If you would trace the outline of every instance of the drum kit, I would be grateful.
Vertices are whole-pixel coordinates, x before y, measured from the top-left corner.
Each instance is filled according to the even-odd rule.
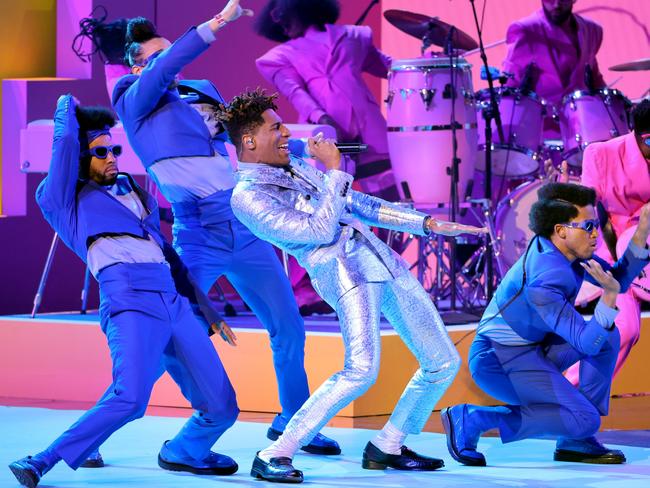
[[[486,171],[486,120],[483,113],[490,104],[490,93],[486,90],[474,91],[470,65],[463,55],[479,46],[472,37],[440,19],[402,10],[388,10],[383,14],[387,21],[402,31],[422,41],[421,57],[393,60],[389,75],[386,102],[389,150],[394,174],[403,201],[413,202],[413,206],[426,211],[477,207],[493,239],[478,246],[482,252],[490,247],[501,275],[522,255],[531,233],[528,228],[528,212],[536,198],[537,189],[543,184],[543,160],[552,159],[557,164],[566,159],[573,174],[579,174],[584,150],[591,143],[608,139],[630,132],[629,112],[632,104],[620,91],[608,88],[573,92],[565,96],[558,107],[551,106],[530,89],[506,86],[494,88],[502,127],[498,132],[492,119],[493,137],[490,145],[491,173],[507,181],[527,180],[512,190],[506,197],[493,203],[487,199],[465,203],[474,180]],[[435,253],[437,258],[430,291],[435,300],[449,298],[453,283],[441,284],[440,278],[449,268],[449,257],[442,244],[429,241],[421,245],[417,264],[420,276],[428,254]],[[467,289],[467,283],[483,287],[482,302],[490,297],[484,278],[478,285],[473,277],[462,275],[482,260],[475,255],[461,267],[460,282],[464,283],[463,295],[479,296],[476,289]],[[550,116],[559,123],[563,141],[553,144],[543,141],[544,119]],[[610,67],[615,71],[650,70],[650,57]],[[443,47],[444,53],[425,52],[431,46]]]

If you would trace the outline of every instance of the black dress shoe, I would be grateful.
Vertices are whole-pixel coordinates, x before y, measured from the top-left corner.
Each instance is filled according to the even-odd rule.
[[[251,476],[273,482],[286,483],[303,483],[303,475],[302,471],[298,470],[293,467],[291,458],[285,457],[275,457],[270,459],[270,462],[266,462],[256,455],[251,470]]]
[[[382,470],[388,467],[400,470],[427,471],[432,471],[440,468],[444,466],[443,460],[420,455],[405,446],[401,446],[401,453],[398,455],[385,453],[368,441],[363,453],[362,465],[363,469]]]
[[[622,464],[626,462],[626,458],[622,451],[614,449],[610,449],[600,443],[594,436],[584,439],[562,439],[558,440],[554,456],[554,461],[575,462],[594,464]]]
[[[8,465],[10,469],[20,484],[25,487],[30,488],[35,488],[38,484],[43,474],[37,464],[32,460],[32,456],[27,456]]]
[[[309,444],[301,447],[301,450],[312,454],[321,455],[337,455],[341,454],[341,450],[339,444],[334,440],[318,432]],[[283,432],[277,428],[285,429],[286,425],[286,421],[279,415],[277,415],[267,433],[267,438],[274,441],[278,439]]]
[[[99,450],[95,450],[86,458],[80,466],[82,468],[100,468],[106,466]]]

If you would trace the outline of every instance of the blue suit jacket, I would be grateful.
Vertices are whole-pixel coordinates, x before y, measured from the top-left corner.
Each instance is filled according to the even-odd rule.
[[[574,302],[584,279],[598,285],[580,265],[581,259],[570,263],[549,239],[537,237],[530,247],[526,261],[526,282],[522,291],[501,313],[508,325],[520,336],[533,342],[544,343],[555,343],[565,341],[584,354],[593,355],[601,349],[611,331],[606,330],[593,318],[587,322],[575,308]],[[603,260],[594,256],[604,269],[609,269],[621,285],[621,293],[626,290],[634,279],[650,261],[635,258],[629,247],[624,256],[611,266]],[[513,266],[504,277],[493,298],[501,310],[513,298],[522,287],[523,265],[523,255]],[[490,315],[483,317],[481,324],[489,323]]]
[[[197,32],[196,28],[192,28],[148,64],[139,75],[126,75],[117,82],[112,95],[112,103],[122,122],[130,143],[146,169],[158,160],[177,157],[214,156],[215,151],[212,145],[210,134],[201,116],[181,98],[177,88],[173,86],[176,77],[184,67],[196,58],[209,47]]]
[[[139,238],[147,238],[150,234],[161,247],[168,263],[178,292],[188,298],[193,306],[198,308],[208,324],[222,321],[220,314],[212,308],[208,299],[195,283],[178,255],[161,233],[157,202],[151,195],[139,187],[129,175],[131,183],[148,212],[143,221],[96,182],[79,180],[80,145],[78,139],[79,127],[75,112],[75,103],[70,94],[59,99],[54,118],[55,124],[52,158],[48,174],[37,189],[36,200],[45,218],[68,246],[86,263],[88,246],[99,237],[110,235],[129,235]],[[160,284],[151,283],[152,291]]]

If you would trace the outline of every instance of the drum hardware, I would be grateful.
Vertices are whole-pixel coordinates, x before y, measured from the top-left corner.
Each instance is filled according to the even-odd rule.
[[[387,97],[384,101],[390,109],[390,107],[391,106],[395,93],[393,90],[389,90],[387,96]]]
[[[420,94],[424,104],[425,104],[426,110],[430,110],[431,104],[436,93],[436,89],[431,89],[423,88],[420,90]]]
[[[489,102],[488,106],[482,112],[485,123],[485,178],[484,197],[489,203],[491,200],[492,168],[492,120],[496,121],[497,132],[501,141],[505,140],[501,116],[498,107],[492,74],[491,74],[483,41],[481,25],[478,18],[475,2],[474,0],[470,0],[471,5],[476,28],[478,36],[478,46],[485,71],[488,84]],[[484,253],[486,265],[486,298],[488,302],[491,300],[494,292],[494,282],[493,253],[492,246],[487,245]],[[493,222],[489,222],[488,227],[493,226]],[[495,241],[491,241],[494,245]]]

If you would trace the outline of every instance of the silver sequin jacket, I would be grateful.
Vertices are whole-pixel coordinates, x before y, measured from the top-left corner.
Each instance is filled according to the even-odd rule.
[[[231,203],[234,215],[258,237],[293,255],[309,274],[316,290],[331,306],[346,292],[362,283],[388,281],[408,271],[408,267],[401,257],[380,240],[365,224],[421,235],[427,234],[424,226],[427,215],[350,189],[353,176],[335,169],[324,173],[299,160],[292,160],[291,166],[284,168],[255,163],[239,163],[238,182],[233,192]]]

